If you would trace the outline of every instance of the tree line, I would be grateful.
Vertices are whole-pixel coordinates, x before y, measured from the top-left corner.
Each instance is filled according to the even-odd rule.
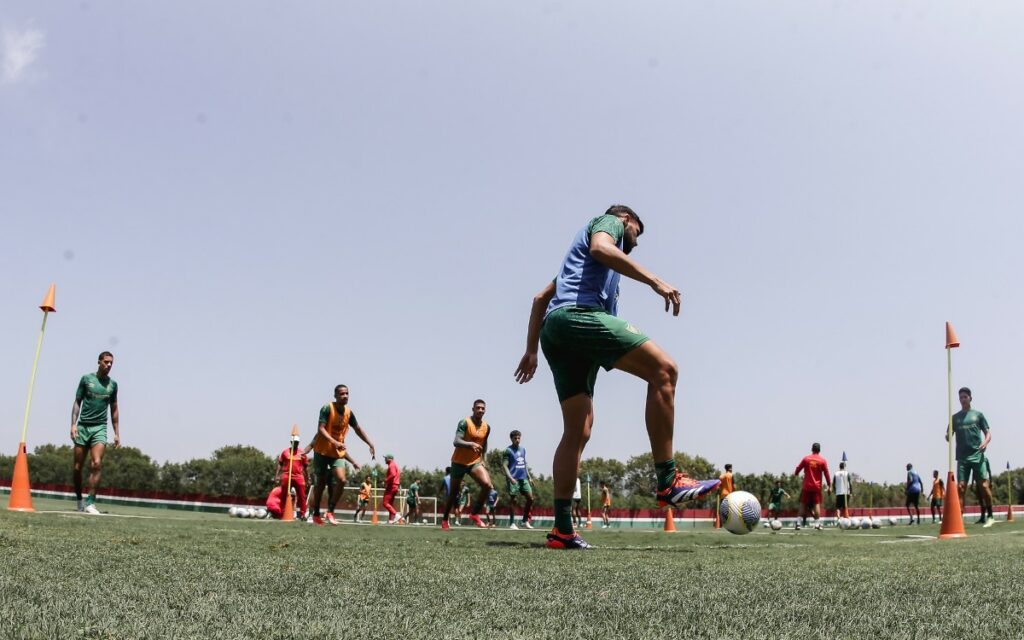
[[[240,444],[219,448],[208,458],[199,458],[180,463],[170,462],[158,463],[135,447],[108,448],[104,458],[101,487],[137,491],[156,491],[179,496],[235,497],[250,500],[263,500],[276,483],[276,460],[257,448]],[[584,502],[589,477],[593,506],[599,503],[599,482],[606,482],[611,489],[614,507],[636,509],[655,508],[656,481],[651,453],[630,456],[625,462],[613,459],[593,458],[582,460],[580,474]],[[28,456],[32,484],[72,485],[72,449],[70,445],[45,444],[37,447]],[[734,473],[735,488],[753,493],[766,507],[771,490],[779,479],[791,497],[783,507],[790,508],[797,506],[801,480],[789,473],[774,474],[765,472],[758,474]],[[854,507],[902,507],[904,503],[904,485],[869,482],[853,473]],[[442,496],[444,469],[423,470],[415,467],[402,467],[402,483],[406,488],[414,479],[419,481],[423,496]],[[705,458],[677,451],[675,458],[679,469],[698,479],[718,477],[722,471]],[[505,484],[500,448],[487,452],[485,460],[495,487],[503,494]],[[552,478],[536,473],[532,480],[538,506],[549,506],[553,498]],[[375,471],[378,486],[383,482],[385,467],[378,463],[349,474],[348,485],[357,485],[365,475],[372,478]],[[1007,470],[991,479],[995,504],[1007,504]],[[1012,470],[1014,504],[1024,503],[1024,479],[1019,470]],[[0,455],[0,478],[10,479],[13,472],[14,456]],[[714,495],[693,507],[714,507]],[[930,475],[923,478],[926,493],[931,488]],[[973,493],[967,497],[967,504],[977,503]]]

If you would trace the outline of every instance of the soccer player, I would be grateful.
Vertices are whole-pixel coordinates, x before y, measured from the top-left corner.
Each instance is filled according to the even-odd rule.
[[[914,513],[911,512],[912,505],[917,517],[917,524],[920,525],[920,512],[919,507],[920,497],[923,490],[923,484],[919,475],[914,471],[911,463],[907,463],[906,468],[907,474],[905,487],[906,501],[906,506],[910,520],[909,525],[914,525]]]
[[[521,431],[513,430],[510,434],[511,445],[504,450],[502,457],[502,469],[506,477],[509,506],[510,529],[517,529],[515,522],[515,513],[520,493],[524,499],[522,523],[524,528],[532,529],[531,518],[531,511],[533,503],[533,490],[531,484],[532,479],[527,465],[525,447],[521,446]]]
[[[407,510],[405,520],[407,523],[420,524],[421,517],[419,511],[418,505],[419,491],[418,479],[414,479],[407,490],[406,497],[406,502]]]
[[[315,525],[323,525],[324,521],[333,525],[337,524],[333,512],[344,490],[346,479],[346,459],[352,460],[348,455],[345,439],[350,428],[368,445],[371,459],[375,459],[375,447],[359,424],[349,405],[349,388],[345,385],[337,385],[334,390],[334,401],[323,406],[320,411],[317,433],[312,444],[314,453],[313,464],[316,475],[313,495],[312,520]],[[320,518],[320,507],[324,489],[330,487],[326,516]],[[357,471],[360,466],[353,464]]]
[[[373,489],[371,481],[369,476],[365,476],[358,497],[357,508],[353,517],[353,522],[357,523],[361,522],[361,518],[364,514],[371,497]]]
[[[987,421],[982,413],[971,408],[972,392],[967,386],[959,389],[958,395],[962,410],[952,416],[952,426],[955,437],[955,446],[957,465],[957,480],[961,503],[963,507],[968,478],[973,475],[976,485],[976,490],[982,509],[981,517],[976,523],[986,527],[991,526],[994,520],[987,517],[986,505],[992,504],[992,496],[989,481],[990,476],[986,463],[986,451],[992,437]]]
[[[945,489],[943,480],[940,478],[938,470],[933,470],[933,482],[931,490],[929,494],[931,515],[933,523],[942,521],[942,508]]]
[[[113,364],[113,355],[107,350],[98,355],[98,365],[96,373],[89,373],[82,376],[78,385],[72,411],[70,435],[73,443],[73,479],[78,511],[93,515],[100,513],[95,505],[96,493],[100,478],[103,457],[107,443],[107,418],[108,408],[114,433],[113,445],[117,449],[120,445],[118,401],[118,383],[108,376]],[[82,469],[87,451],[89,455],[88,495],[84,501],[82,495]]]
[[[610,489],[606,482],[602,481],[601,486],[602,514],[602,528],[610,528],[610,520],[609,516],[612,503],[611,500],[611,494]]]
[[[840,462],[839,470],[834,474],[833,481],[833,485],[835,496],[835,516],[837,519],[841,517],[850,517],[848,512],[852,495],[852,484],[847,470],[845,462]]]
[[[300,440],[298,435],[291,436],[290,447],[280,454],[275,475],[284,491],[288,491],[289,477],[291,486],[295,489],[301,521],[306,518],[307,506],[306,490],[307,482],[307,473],[309,462],[305,453],[298,450]]]
[[[719,477],[720,482],[719,489],[719,503],[725,500],[728,495],[734,491],[732,464],[728,463],[725,466],[725,470]],[[719,526],[718,520],[720,511],[716,510],[716,526]]]
[[[458,494],[463,484],[463,478],[468,474],[481,486],[478,498],[473,504],[470,519],[478,528],[487,528],[479,515],[490,492],[493,488],[489,474],[483,462],[490,430],[488,423],[483,420],[486,410],[486,403],[481,399],[476,399],[472,406],[472,414],[458,423],[453,444],[455,448],[451,461],[452,495]],[[441,526],[444,531],[449,529],[448,519],[453,507],[453,499],[450,495],[445,506]]]
[[[585,549],[590,547],[575,531],[572,520],[572,492],[581,456],[594,424],[593,395],[598,368],[619,369],[645,380],[648,386],[645,417],[657,478],[657,495],[659,506],[672,505],[703,496],[717,487],[719,480],[695,481],[677,470],[673,455],[674,401],[678,370],[674,360],[637,328],[617,317],[619,281],[622,275],[649,286],[664,302],[666,312],[680,313],[681,292],[629,258],[645,228],[638,215],[627,206],[615,205],[589,222],[575,235],[556,278],[534,297],[528,326],[526,350],[514,374],[521,385],[535,377],[540,345],[551,368],[563,418],[563,433],[553,461],[555,527],[548,536],[547,546],[560,549]]]
[[[582,527],[583,524],[580,505],[582,496],[580,478],[576,477],[575,486],[572,496],[573,506],[573,522],[575,527]]]
[[[485,520],[487,525],[491,528],[497,528],[496,515],[496,510],[499,500],[499,495],[497,489],[492,489],[489,493],[485,505]]]
[[[804,457],[796,468],[794,475],[798,477],[803,470],[803,484],[800,499],[800,521],[796,523],[795,529],[799,530],[802,524],[806,526],[808,516],[813,516],[816,530],[820,525],[820,506],[822,499],[822,485],[828,492],[831,482],[827,461],[820,454],[820,443],[813,443],[811,454]]]
[[[777,519],[781,512],[782,499],[790,497],[788,493],[783,489],[781,480],[776,480],[775,486],[772,490],[769,498],[768,513],[770,519]]]
[[[402,516],[394,506],[394,500],[400,488],[400,483],[401,471],[394,459],[394,455],[387,453],[384,458],[387,465],[383,498],[383,505],[389,514],[388,525],[398,524],[402,520]]]

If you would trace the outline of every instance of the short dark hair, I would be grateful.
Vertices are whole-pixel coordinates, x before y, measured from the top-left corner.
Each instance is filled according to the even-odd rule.
[[[108,351],[104,351],[100,353],[98,357],[98,361],[100,361],[104,359],[104,357],[109,356],[113,359],[113,354]]]
[[[970,388],[966,387],[959,388],[958,395],[966,393],[969,397],[973,398],[973,396]]]
[[[445,474],[449,474],[451,470],[451,467],[449,466],[445,468]]]
[[[818,454],[816,453],[820,453],[821,448],[820,443],[816,442],[812,444],[812,452]]]
[[[509,435],[510,439],[520,435],[521,438],[522,433],[518,430],[512,430]]]
[[[725,470],[727,471],[731,471],[732,469],[732,465],[731,463],[727,463],[726,465],[725,463]]]
[[[907,463],[906,468],[908,470],[912,469],[913,466],[912,463]]]
[[[622,215],[628,215],[635,219],[639,228],[639,234],[643,235],[644,229],[644,224],[638,215],[629,206],[618,204],[616,204],[611,206],[606,210],[605,215],[613,215],[617,216]]]
[[[840,469],[845,469],[846,467],[846,463],[844,462],[840,462],[840,466],[839,464]]]
[[[476,399],[475,401],[474,399],[473,406],[474,406],[478,404],[482,404],[486,406],[486,402],[482,399]]]
[[[339,384],[334,387],[334,393],[337,393],[339,389],[344,388],[348,389],[348,386],[344,384]]]

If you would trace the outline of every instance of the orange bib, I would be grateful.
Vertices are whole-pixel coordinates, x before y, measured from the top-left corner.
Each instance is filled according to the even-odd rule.
[[[314,451],[319,454],[330,457],[339,458],[345,455],[346,449],[344,442],[349,426],[351,411],[347,405],[340,416],[337,412],[333,402],[329,403],[330,414],[325,427],[330,436],[342,443],[342,447],[336,447],[318,431],[314,443]]]
[[[466,427],[466,431],[462,439],[468,442],[475,443],[483,447],[489,434],[489,426],[485,421],[481,421],[480,427],[476,426],[471,417],[465,419]],[[481,455],[471,449],[459,447],[457,447],[452,457],[452,462],[466,466],[472,465],[481,461]]]

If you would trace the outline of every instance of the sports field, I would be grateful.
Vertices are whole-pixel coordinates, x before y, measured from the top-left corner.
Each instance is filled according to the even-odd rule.
[[[103,507],[111,516],[83,516],[70,511],[70,502],[36,499],[34,515],[0,511],[0,637],[5,638],[511,638],[904,638],[1021,637],[1024,617],[1024,524],[1002,522],[988,530],[967,526],[970,539],[938,542],[936,526],[901,526],[854,532],[831,530],[732,535],[724,531],[695,530],[676,533],[594,530],[586,538],[601,548],[584,553],[543,549],[544,532],[455,528],[446,534],[433,527],[348,525],[326,527],[129,507]]]

